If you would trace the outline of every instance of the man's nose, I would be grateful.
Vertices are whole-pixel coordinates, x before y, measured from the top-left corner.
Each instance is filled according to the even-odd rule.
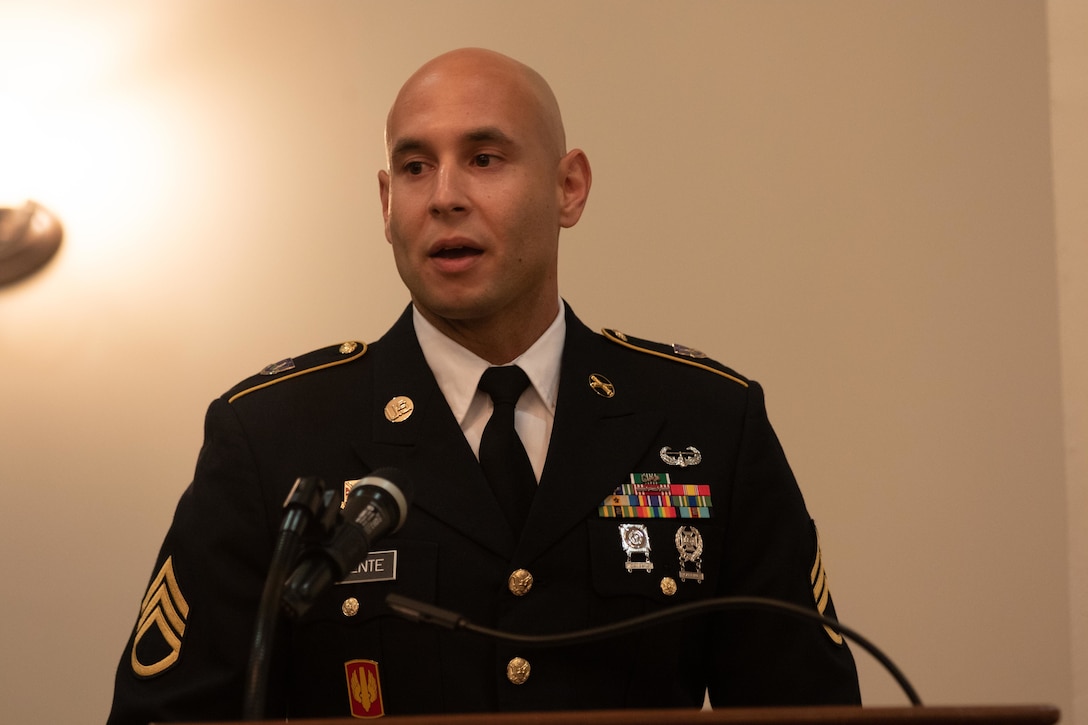
[[[431,198],[430,211],[434,215],[463,212],[469,209],[466,191],[464,173],[453,165],[443,165],[437,172]]]

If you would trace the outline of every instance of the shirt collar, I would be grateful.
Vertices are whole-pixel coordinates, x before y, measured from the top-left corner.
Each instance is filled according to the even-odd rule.
[[[432,372],[457,421],[461,424],[477,392],[478,380],[490,363],[449,338],[428,321],[413,304],[413,321],[416,335],[426,361]],[[519,365],[526,373],[534,390],[553,416],[557,400],[561,357],[565,339],[565,303],[560,298],[558,314],[552,323],[531,347],[510,363]]]

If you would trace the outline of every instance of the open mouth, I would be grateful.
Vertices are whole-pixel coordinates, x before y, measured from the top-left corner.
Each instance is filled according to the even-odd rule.
[[[460,259],[473,256],[477,256],[482,254],[482,250],[468,247],[452,247],[439,250],[432,255],[435,257],[446,259]]]

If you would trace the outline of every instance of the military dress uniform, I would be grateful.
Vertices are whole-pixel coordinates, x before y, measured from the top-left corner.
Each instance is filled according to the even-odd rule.
[[[245,673],[258,605],[288,491],[299,475],[317,475],[336,487],[387,465],[403,470],[414,483],[414,502],[403,528],[378,543],[356,572],[321,595],[302,620],[280,626],[271,665],[268,717],[335,717],[389,714],[700,706],[707,687],[714,707],[861,702],[853,657],[839,633],[818,623],[770,612],[732,611],[683,619],[591,643],[550,648],[499,644],[474,634],[408,622],[390,611],[384,597],[393,592],[459,613],[475,624],[522,634],[562,633],[610,624],[705,598],[742,595],[774,598],[835,616],[814,526],[765,411],[761,386],[692,350],[640,341],[610,330],[594,334],[568,308],[557,405],[547,460],[521,535],[512,532],[420,350],[409,310],[374,344],[346,343],[272,366],[211,403],[193,482],[181,498],[117,672],[111,723],[236,718],[241,716]]]

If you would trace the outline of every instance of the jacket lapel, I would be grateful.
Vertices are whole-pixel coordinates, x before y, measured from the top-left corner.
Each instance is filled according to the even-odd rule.
[[[519,560],[530,561],[581,522],[634,470],[664,423],[664,415],[660,412],[639,410],[632,390],[618,386],[613,397],[605,397],[590,386],[590,375],[602,375],[613,379],[621,373],[615,348],[576,319],[568,304],[566,336],[555,421],[543,474],[517,553]]]
[[[499,554],[509,556],[515,543],[496,499],[485,481],[482,471],[431,372],[416,339],[410,306],[384,337],[374,344],[374,366],[371,439],[358,441],[355,446],[357,454],[372,468],[378,465],[399,467],[412,480],[414,488],[413,507],[447,524],[469,538]],[[412,413],[399,422],[389,421],[385,412],[387,402],[406,397],[411,401]],[[407,528],[412,525],[409,513]]]
[[[510,556],[517,544],[516,559],[529,562],[585,519],[634,469],[665,422],[662,412],[639,410],[632,390],[619,387],[613,397],[603,397],[589,385],[590,375],[621,375],[616,348],[582,324],[567,305],[565,340],[555,421],[544,470],[521,540],[517,543],[477,461],[427,365],[415,335],[410,306],[384,337],[374,344],[370,440],[357,440],[355,450],[369,467],[394,466],[404,471],[414,483],[414,506],[501,556]],[[412,401],[412,414],[398,423],[385,417],[386,403],[402,396]]]

